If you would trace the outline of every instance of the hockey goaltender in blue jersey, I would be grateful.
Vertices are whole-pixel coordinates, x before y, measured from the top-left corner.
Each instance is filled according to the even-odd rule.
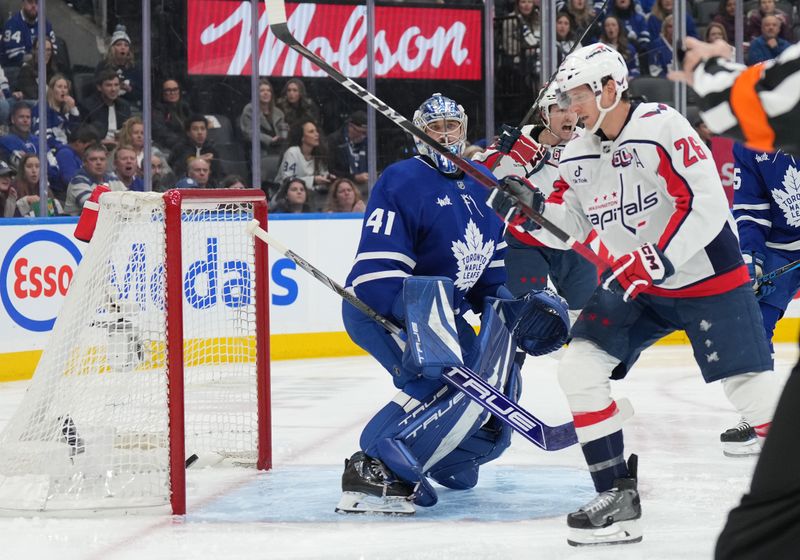
[[[458,315],[473,306],[480,311],[484,296],[496,294],[498,287],[505,283],[503,223],[486,204],[487,190],[475,180],[462,174],[454,178],[440,173],[430,160],[420,155],[396,163],[386,168],[372,191],[365,214],[366,218],[355,263],[345,285],[353,288],[358,297],[384,316],[391,317],[393,304],[403,285],[403,278],[412,276],[444,276],[452,279],[455,287],[454,308]],[[475,164],[476,168],[491,176],[485,167]]]

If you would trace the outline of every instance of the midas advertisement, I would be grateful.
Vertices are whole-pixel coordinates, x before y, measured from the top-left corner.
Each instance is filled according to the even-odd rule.
[[[71,236],[77,220],[70,218],[40,220],[0,220],[0,361],[0,380],[24,378],[30,375],[47,340],[87,245]],[[270,250],[270,311],[271,353],[273,359],[343,355],[359,352],[344,332],[340,317],[341,300],[338,296],[282,255]],[[331,217],[320,216],[308,219],[270,218],[269,229],[276,238],[338,282],[343,284],[352,262],[358,241],[361,219],[358,214]],[[225,289],[227,284],[252,281],[237,272],[236,255],[225,255],[226,242],[214,233],[205,233],[206,240],[184,254],[184,312],[189,314],[217,306],[235,310],[236,301],[229,301],[231,291]],[[141,248],[145,245],[131,239],[129,246],[116,248],[109,288],[126,299],[140,302],[144,309],[160,305],[157,287],[144,284],[153,281],[157,258]],[[209,290],[208,285],[213,275],[219,290]],[[186,324],[204,325],[203,321],[190,321]],[[191,333],[201,336],[209,333]]]

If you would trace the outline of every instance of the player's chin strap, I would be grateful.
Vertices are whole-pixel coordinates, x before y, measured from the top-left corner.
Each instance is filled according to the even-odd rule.
[[[483,379],[467,366],[448,368],[441,377],[444,381],[460,390],[468,397],[491,413],[501,421],[508,425],[529,441],[545,450],[551,451],[565,448],[577,443],[574,424],[570,422],[555,426],[545,424]],[[328,276],[282,244],[261,227],[258,221],[254,220],[247,224],[248,232],[284,255],[305,271],[330,288],[351,305],[382,326],[391,334],[400,335],[404,332],[398,325],[378,313],[351,292],[346,290]]]
[[[590,134],[594,134],[601,126],[603,121],[607,114],[617,107],[622,97],[621,92],[617,97],[615,101],[611,106],[607,108],[603,108],[601,104],[601,96],[596,96],[596,104],[598,109],[600,113],[595,124],[589,131]]]

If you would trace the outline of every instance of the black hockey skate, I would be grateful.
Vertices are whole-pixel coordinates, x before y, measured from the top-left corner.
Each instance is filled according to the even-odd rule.
[[[345,460],[345,468],[342,477],[342,496],[335,510],[340,513],[376,513],[410,515],[416,513],[412,502],[414,491],[413,485],[397,480],[382,462],[359,451],[350,458]]]
[[[641,517],[640,499],[637,488],[637,476],[638,458],[634,453],[628,460],[629,478],[615,479],[613,488],[600,494],[583,507],[567,516],[569,531],[567,542],[572,546],[603,545],[635,543],[642,541],[642,533],[639,521]]]
[[[78,432],[74,422],[70,416],[67,415],[58,419],[62,421],[61,429],[64,440],[70,448],[70,456],[72,457],[85,452],[85,444],[83,439]]]
[[[758,455],[761,450],[761,446],[754,428],[743,419],[737,426],[728,429],[720,435],[720,440],[722,444],[723,454],[729,457],[740,457]]]

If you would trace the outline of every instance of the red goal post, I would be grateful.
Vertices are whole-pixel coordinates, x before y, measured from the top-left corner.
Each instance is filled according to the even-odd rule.
[[[97,228],[79,266],[24,399],[0,435],[0,513],[164,509],[180,515],[186,512],[185,460],[195,454],[210,461],[253,465],[259,469],[271,469],[271,433],[268,320],[268,263],[266,246],[248,234],[247,226],[253,218],[266,226],[267,204],[261,190],[186,190],[157,193],[112,192],[101,195]]]

